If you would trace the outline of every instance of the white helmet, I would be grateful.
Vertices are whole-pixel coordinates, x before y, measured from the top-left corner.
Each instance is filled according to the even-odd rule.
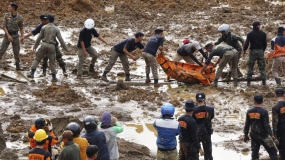
[[[87,19],[84,23],[85,28],[90,29],[94,28],[95,24],[94,20],[90,19]]]
[[[227,24],[223,24],[218,27],[218,32],[222,32],[223,30],[227,35],[230,31],[230,26]]]

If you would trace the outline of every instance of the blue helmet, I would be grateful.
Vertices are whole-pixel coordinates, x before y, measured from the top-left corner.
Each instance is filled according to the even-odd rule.
[[[161,112],[162,116],[166,115],[173,116],[175,111],[175,108],[172,104],[168,103],[161,106]]]

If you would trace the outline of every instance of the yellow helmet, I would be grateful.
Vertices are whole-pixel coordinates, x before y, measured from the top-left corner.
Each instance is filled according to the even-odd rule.
[[[39,142],[44,140],[48,138],[48,135],[47,135],[45,130],[41,129],[40,129],[36,131],[33,138],[37,141]]]

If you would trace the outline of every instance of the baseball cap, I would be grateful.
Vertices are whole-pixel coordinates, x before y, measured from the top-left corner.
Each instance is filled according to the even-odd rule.
[[[48,18],[47,15],[43,14],[42,14],[38,17],[41,19],[47,19]]]
[[[263,95],[259,94],[257,94],[254,96],[254,100],[259,103],[262,103],[263,101]]]
[[[188,111],[191,111],[196,109],[194,102],[191,100],[187,100],[183,108]]]
[[[54,22],[54,16],[49,14],[47,17],[49,20],[49,22]]]
[[[285,93],[283,88],[278,88],[275,90],[275,94],[278,95],[284,95],[284,93]]]
[[[201,102],[205,100],[205,94],[202,92],[198,92],[196,95],[196,100],[199,102]]]
[[[188,44],[190,41],[188,38],[183,40],[183,44]]]
[[[255,27],[262,24],[261,23],[260,21],[254,21],[252,24],[253,27]]]

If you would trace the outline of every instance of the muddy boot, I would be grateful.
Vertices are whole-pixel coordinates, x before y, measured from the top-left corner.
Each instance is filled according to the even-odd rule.
[[[262,85],[265,86],[266,84],[266,80],[262,80]]]
[[[275,80],[278,88],[279,87],[281,86],[281,78],[275,78]]]
[[[64,67],[62,68],[63,74],[64,76],[68,76],[67,71],[66,73],[66,68]]]
[[[219,86],[217,85],[218,83],[218,79],[214,79],[213,86],[214,84],[214,88],[215,87]]]
[[[41,75],[39,76],[42,77],[46,76],[46,70],[47,69],[43,68],[43,71]]]
[[[32,78],[34,78],[34,74],[36,69],[32,69],[31,71],[27,76],[27,77]]]
[[[101,80],[106,81],[104,82],[109,82],[109,79],[108,81],[106,74],[109,72],[105,71],[104,72],[102,76],[101,75]]]
[[[126,74],[125,81],[131,81],[130,76],[130,74]]]
[[[56,74],[52,74],[52,80],[50,81],[55,82],[59,81],[58,80],[56,77]]]
[[[19,70],[17,71],[21,70],[20,65],[19,63],[16,63],[16,70]]]
[[[247,86],[250,86],[251,85],[251,81],[249,80],[247,80]]]
[[[241,72],[239,68],[237,69],[238,75],[238,77],[243,77],[243,73]]]
[[[154,79],[154,85],[155,87],[159,87],[160,86],[158,82],[158,79]]]
[[[146,77],[145,83],[150,83],[151,81],[148,73],[147,72]]]
[[[95,71],[94,66],[95,65],[91,64],[90,63],[89,72],[93,72],[94,74]]]
[[[238,85],[238,79],[236,77],[234,80],[234,87],[237,87]]]

